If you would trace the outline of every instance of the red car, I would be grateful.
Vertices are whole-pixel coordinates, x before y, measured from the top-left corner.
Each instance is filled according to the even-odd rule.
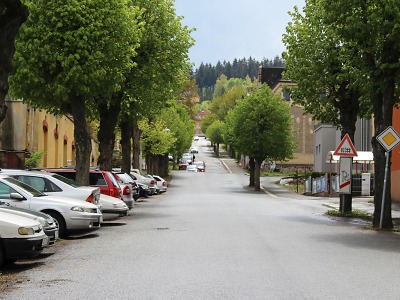
[[[122,191],[120,186],[116,179],[111,172],[94,169],[89,169],[89,185],[92,186],[99,187],[101,193],[110,196],[118,198],[122,200]],[[71,179],[75,181],[76,177],[76,170],[72,168],[55,168],[47,169],[43,169],[49,172],[56,173],[65,177]]]
[[[195,160],[194,165],[196,165],[199,172],[205,172],[205,168],[206,166],[204,161],[196,161]]]

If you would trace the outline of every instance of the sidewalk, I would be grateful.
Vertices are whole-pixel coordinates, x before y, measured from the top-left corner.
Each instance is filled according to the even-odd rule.
[[[318,200],[323,201],[323,205],[329,208],[339,210],[340,201],[338,196],[334,197],[318,197],[306,195],[299,194],[288,189],[283,186],[277,185],[274,183],[280,179],[279,177],[263,177],[259,180],[261,181],[261,186],[265,193],[272,197],[282,197],[303,200]],[[374,206],[373,202],[374,198],[373,195],[368,197],[353,197],[352,205],[353,210],[358,210],[373,214],[374,210]],[[233,173],[238,174],[242,173],[245,177],[248,171],[238,166],[235,160],[223,154],[220,158],[221,163],[223,164],[229,173]],[[392,218],[400,218],[400,203],[392,203]]]

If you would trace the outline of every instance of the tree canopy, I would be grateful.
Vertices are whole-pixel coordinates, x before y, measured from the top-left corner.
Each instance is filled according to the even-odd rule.
[[[20,98],[34,106],[59,114],[71,114],[76,124],[74,134],[76,149],[77,171],[77,181],[81,184],[88,184],[91,144],[91,136],[88,120],[94,117],[97,110],[96,99],[103,98],[119,90],[124,79],[124,74],[133,67],[131,57],[136,55],[135,50],[138,46],[138,29],[139,9],[126,0],[100,0],[94,1],[86,0],[78,2],[67,2],[59,0],[43,1],[32,1],[26,0],[30,14],[26,23],[22,26],[16,41],[16,51],[14,59],[14,67],[15,71],[10,78],[12,96]]]
[[[260,166],[265,159],[275,161],[282,161],[292,158],[295,145],[292,136],[292,121],[289,107],[280,95],[274,94],[268,86],[264,84],[261,88],[246,96],[236,104],[236,106],[229,112],[227,120],[227,133],[232,141],[236,149],[241,153],[255,159],[257,164],[255,182],[256,189],[260,189],[259,175],[260,177]]]

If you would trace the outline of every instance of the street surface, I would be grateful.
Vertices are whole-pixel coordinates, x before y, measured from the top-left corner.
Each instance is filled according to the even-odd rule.
[[[69,239],[65,244],[42,259],[32,262],[32,267],[23,272],[25,279],[12,291],[0,297],[7,299],[198,299],[400,299],[400,288],[398,275],[400,268],[400,234],[368,230],[364,222],[334,220],[324,216],[326,210],[321,201],[286,193],[279,195],[262,192],[255,192],[248,188],[248,176],[238,169],[228,172],[223,162],[226,158],[220,159],[214,158],[208,141],[202,138],[193,144],[200,149],[195,160],[204,160],[206,164],[206,173],[191,173],[183,171],[175,171],[167,193],[150,197],[134,207],[130,216],[108,223],[93,234]]]

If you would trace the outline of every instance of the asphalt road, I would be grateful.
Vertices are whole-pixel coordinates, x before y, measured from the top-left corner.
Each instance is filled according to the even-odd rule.
[[[196,142],[200,151],[196,156],[196,160],[204,160],[207,164],[205,173],[191,173],[175,170],[168,192],[148,199],[136,205],[131,216],[109,223],[91,235],[71,239],[45,257],[31,263],[23,273],[25,277],[14,290],[0,297],[7,299],[238,299],[400,299],[400,288],[397,275],[400,269],[400,235],[395,233],[377,232],[365,228],[365,224],[348,221],[333,220],[323,215],[327,209],[318,201],[275,196],[261,192],[253,192],[247,188],[248,177],[240,172],[229,173],[219,159],[214,158],[206,140]]]

